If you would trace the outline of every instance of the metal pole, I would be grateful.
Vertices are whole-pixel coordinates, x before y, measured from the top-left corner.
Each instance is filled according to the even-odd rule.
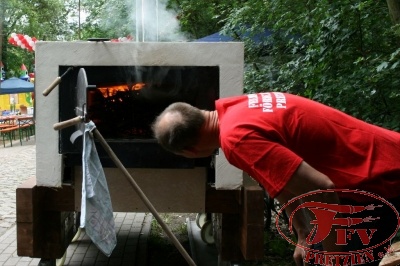
[[[141,37],[141,41],[144,42],[146,37],[145,36],[145,18],[146,14],[145,13],[145,4],[144,0],[141,0],[140,13],[140,29]]]
[[[144,36],[145,32],[144,31],[144,5],[145,5],[143,0],[135,0],[136,2],[136,8],[135,12],[136,16],[135,20],[136,22],[136,41],[139,42],[143,42],[145,37]]]
[[[159,2],[160,1],[156,0],[156,40],[158,43],[159,39]]]
[[[82,1],[78,0],[78,39],[81,40],[81,2]]]

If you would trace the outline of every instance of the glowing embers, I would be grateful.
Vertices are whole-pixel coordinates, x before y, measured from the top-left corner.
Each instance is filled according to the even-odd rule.
[[[100,91],[104,98],[106,98],[114,96],[119,92],[139,91],[139,90],[143,89],[146,85],[145,83],[138,83],[131,85],[132,86],[125,84],[127,85],[118,85],[102,87],[96,88]]]
[[[89,119],[95,123],[97,127],[107,139],[152,139],[151,123],[159,112],[161,112],[165,105],[157,105],[143,95],[143,92],[150,89],[145,83],[136,83],[129,85],[118,83],[117,84],[97,85],[99,86],[88,90],[87,112]]]

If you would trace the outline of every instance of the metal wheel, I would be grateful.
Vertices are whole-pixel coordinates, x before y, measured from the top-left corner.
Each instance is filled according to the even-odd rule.
[[[66,258],[67,251],[66,250],[64,254],[60,259],[56,259],[56,266],[63,266],[65,262]]]
[[[75,235],[71,241],[72,242],[76,242],[79,238],[83,229],[80,227],[79,227]]]
[[[196,225],[201,229],[206,222],[207,220],[207,214],[205,213],[198,213],[196,216]]]
[[[215,242],[215,240],[213,234],[213,229],[212,222],[209,220],[208,222],[207,220],[201,228],[201,239],[207,244],[214,244]]]

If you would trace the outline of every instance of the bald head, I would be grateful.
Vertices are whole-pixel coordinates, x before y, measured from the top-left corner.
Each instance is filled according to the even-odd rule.
[[[194,145],[198,140],[200,130],[205,120],[203,113],[199,109],[186,103],[178,102],[172,104],[163,111],[156,119],[152,126],[154,136],[160,144],[166,149],[174,153],[183,151],[185,149]]]

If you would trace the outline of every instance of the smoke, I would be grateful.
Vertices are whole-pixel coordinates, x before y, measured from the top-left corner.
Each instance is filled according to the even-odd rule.
[[[137,42],[146,42],[187,41],[186,37],[180,30],[179,22],[177,18],[177,14],[172,10],[166,8],[167,0],[115,0],[106,2],[101,8],[99,20],[91,19],[93,25],[98,25],[109,34],[117,36],[108,36],[114,38],[125,37],[130,34]],[[88,12],[90,13],[90,7],[86,7]],[[85,9],[80,12],[84,13]]]
[[[165,0],[136,0],[135,11],[132,15],[132,19],[136,22],[136,34],[135,36],[137,41],[186,41],[185,36],[180,31],[179,22],[175,13],[171,10],[167,10]]]

